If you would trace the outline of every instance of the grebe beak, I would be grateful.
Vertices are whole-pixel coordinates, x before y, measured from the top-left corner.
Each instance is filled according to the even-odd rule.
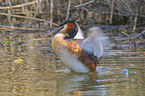
[[[60,30],[58,27],[57,29],[56,29],[49,33],[49,35],[58,33]]]
[[[64,28],[64,26],[62,26],[58,28],[49,33],[49,35],[58,33],[60,30]]]

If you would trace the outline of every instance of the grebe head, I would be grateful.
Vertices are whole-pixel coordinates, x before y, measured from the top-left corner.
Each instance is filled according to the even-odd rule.
[[[75,37],[78,31],[78,28],[76,23],[75,20],[71,19],[69,19],[64,21],[59,25],[59,27],[57,29],[50,33],[50,34],[53,33],[58,33],[59,32],[65,35],[65,39],[70,38],[71,38]]]

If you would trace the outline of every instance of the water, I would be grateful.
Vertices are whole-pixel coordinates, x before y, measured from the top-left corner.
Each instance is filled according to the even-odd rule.
[[[19,32],[11,33],[3,33],[2,31],[1,36],[0,57],[0,96],[80,96],[78,95],[87,96],[145,96],[145,56],[145,52],[127,52],[122,49],[110,49],[108,55],[103,57],[101,60],[101,65],[97,69],[97,73],[79,74],[70,72],[61,62],[55,55],[51,49],[50,45],[50,41],[48,38],[48,34],[43,32],[39,33],[23,33]]]

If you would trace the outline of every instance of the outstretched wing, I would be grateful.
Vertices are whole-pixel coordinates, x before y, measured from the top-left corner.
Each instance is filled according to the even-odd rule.
[[[98,57],[99,58],[102,56],[103,52],[105,46],[108,45],[109,41],[107,36],[104,34],[103,33],[101,28],[97,27],[93,27],[89,29],[89,33],[90,32],[92,33],[87,37],[89,38],[87,38],[81,42],[79,43],[78,43],[81,48],[86,52],[90,54],[94,54],[93,55]]]

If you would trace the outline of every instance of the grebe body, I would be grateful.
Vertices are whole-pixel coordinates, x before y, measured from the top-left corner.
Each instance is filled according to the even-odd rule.
[[[64,38],[63,34],[58,34],[54,36],[52,40],[52,48],[56,54],[68,68],[72,71],[74,71],[80,73],[84,73],[89,72],[88,68],[78,60],[78,55],[80,51],[81,53],[81,49],[78,44],[73,41],[70,41],[64,40]]]
[[[76,36],[76,35],[78,31],[78,26],[75,21],[76,20],[68,19],[70,20],[65,20],[64,22],[60,24],[59,28],[52,32],[53,33],[57,33],[52,39],[52,48],[53,50],[56,54],[68,68],[72,71],[80,73],[86,73],[91,71],[92,72],[96,71],[96,66],[100,64],[99,63],[98,58],[100,58],[103,52],[103,46],[101,42],[97,37],[95,33],[91,34],[88,38],[81,42],[77,42],[72,39]]]

